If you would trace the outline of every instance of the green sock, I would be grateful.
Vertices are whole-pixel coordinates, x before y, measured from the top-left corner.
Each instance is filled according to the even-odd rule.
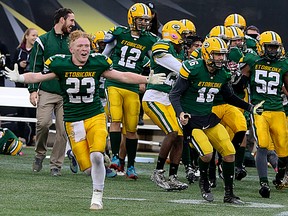
[[[243,168],[242,167],[244,160],[245,153],[246,147],[241,147],[241,146],[236,150],[235,161],[235,166],[239,168]]]
[[[223,161],[222,164],[224,181],[225,187],[233,187],[234,170],[235,166],[234,167],[234,162],[227,162]]]
[[[112,154],[113,156],[116,155],[118,156],[119,154],[120,145],[121,141],[121,132],[110,132],[110,139]]]
[[[136,156],[137,149],[138,139],[130,139],[126,138],[126,149],[128,158],[128,162],[127,167],[130,168],[128,167],[134,166],[134,164]]]

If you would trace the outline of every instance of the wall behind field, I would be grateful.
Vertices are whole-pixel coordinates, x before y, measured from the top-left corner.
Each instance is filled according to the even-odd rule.
[[[0,38],[7,46],[12,56],[25,29],[29,27],[34,27],[38,29],[41,34],[50,30],[53,25],[53,15],[55,10],[60,7],[69,7],[75,12],[77,24],[77,28],[80,28],[88,32],[93,33],[98,30],[107,30],[115,25],[127,25],[127,10],[134,3],[140,1],[122,0],[47,0],[43,1],[35,0],[0,0],[0,21],[1,25]],[[285,47],[288,47],[288,28],[286,27],[287,19],[287,15],[288,1],[278,0],[231,0],[227,1],[213,0],[172,0],[154,0],[160,21],[164,25],[168,20],[188,18],[195,23],[198,34],[204,37],[213,26],[223,24],[225,17],[232,13],[238,13],[244,16],[248,25],[256,25],[261,31],[272,30],[276,31],[281,36]]]

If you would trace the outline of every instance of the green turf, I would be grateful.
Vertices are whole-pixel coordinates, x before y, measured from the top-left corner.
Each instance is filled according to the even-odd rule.
[[[51,177],[49,171],[49,160],[45,159],[42,172],[36,173],[32,173],[31,169],[34,153],[32,148],[24,148],[24,156],[10,156],[0,155],[0,161],[1,181],[2,185],[0,193],[0,215],[93,215],[103,215],[107,216],[122,215],[161,215],[165,216],[180,215],[253,215],[288,215],[288,190],[278,191],[271,185],[271,199],[262,199],[258,193],[259,188],[257,174],[255,168],[248,168],[249,175],[244,180],[235,182],[235,194],[241,197],[246,204],[242,207],[223,203],[223,184],[219,179],[217,188],[213,189],[215,201],[210,204],[202,200],[197,182],[191,185],[187,190],[179,192],[166,192],[156,186],[149,178],[156,164],[136,163],[136,169],[139,175],[138,181],[128,180],[122,176],[111,179],[106,179],[105,183],[104,200],[104,209],[98,212],[93,212],[89,211],[90,201],[92,190],[91,179],[82,173],[72,174],[69,168],[69,163],[66,157],[61,177]],[[180,166],[179,171],[180,180],[186,181],[183,166]],[[274,176],[273,170],[269,169],[270,181]],[[157,157],[154,155],[148,157]]]

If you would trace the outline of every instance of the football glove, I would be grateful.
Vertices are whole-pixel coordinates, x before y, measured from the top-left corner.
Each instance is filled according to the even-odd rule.
[[[163,84],[165,82],[166,78],[166,74],[164,73],[154,74],[154,72],[152,69],[148,77],[147,78],[147,83],[154,84]]]
[[[255,114],[261,115],[263,113],[264,109],[263,110],[263,105],[265,101],[264,99],[262,102],[261,100],[261,102],[257,104],[252,107],[252,113]]]
[[[14,70],[11,70],[7,67],[5,67],[5,69],[4,73],[6,77],[10,79],[10,81],[24,83],[25,80],[23,75],[19,75],[18,66],[18,65],[16,62],[14,65]]]

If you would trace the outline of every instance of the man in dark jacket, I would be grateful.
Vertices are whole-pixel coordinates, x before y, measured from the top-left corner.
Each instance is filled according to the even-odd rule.
[[[52,115],[54,112],[56,119],[55,125],[56,127],[56,136],[50,159],[50,168],[52,176],[60,176],[61,174],[60,170],[64,161],[67,138],[65,133],[63,121],[63,102],[59,83],[55,80],[52,80],[29,85],[28,89],[30,93],[30,102],[35,106],[37,106],[37,112],[36,116],[37,120],[36,129],[36,137],[35,160],[33,163],[33,171],[38,172],[42,169],[42,163],[46,155],[47,149],[47,140],[50,127],[52,123]],[[51,56],[58,54],[70,54],[68,46],[68,36],[72,29],[75,25],[74,14],[71,9],[61,8],[56,11],[54,17],[54,27],[50,31],[36,39],[30,57],[30,70],[34,72],[40,72],[44,70],[44,62]]]

